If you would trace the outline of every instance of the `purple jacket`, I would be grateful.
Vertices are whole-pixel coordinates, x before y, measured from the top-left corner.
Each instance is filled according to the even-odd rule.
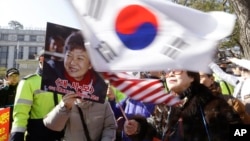
[[[122,113],[120,109],[120,105],[124,110],[124,114],[125,113],[128,119],[133,116],[136,115],[140,114],[140,115],[145,117],[149,117],[154,110],[155,104],[150,103],[146,103],[134,100],[129,98],[125,98],[125,99],[118,103],[117,104],[115,100],[113,101],[109,101],[110,104],[116,118],[117,120],[119,117],[123,117]],[[131,141],[122,131],[122,141]],[[122,123],[121,128],[123,127],[123,121]]]

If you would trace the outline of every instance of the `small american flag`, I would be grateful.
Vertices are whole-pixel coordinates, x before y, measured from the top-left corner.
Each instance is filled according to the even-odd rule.
[[[160,79],[139,79],[132,76],[126,73],[114,73],[106,72],[102,74],[104,78],[105,79],[109,80],[109,83],[125,94],[129,97],[135,100],[146,102],[151,102],[157,104],[163,103],[170,106],[173,105],[178,104],[180,101],[178,97],[171,93],[168,93]]]

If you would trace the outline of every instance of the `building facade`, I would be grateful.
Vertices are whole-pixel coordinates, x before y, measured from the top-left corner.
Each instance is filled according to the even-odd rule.
[[[45,38],[46,30],[44,29],[13,29],[5,27],[0,27],[0,72],[0,77],[2,77],[3,70],[5,73],[5,70],[9,68],[14,67],[18,68],[20,70],[21,76],[24,76],[31,73],[34,73],[38,66],[38,63],[36,59],[36,55],[44,48],[45,44]]]

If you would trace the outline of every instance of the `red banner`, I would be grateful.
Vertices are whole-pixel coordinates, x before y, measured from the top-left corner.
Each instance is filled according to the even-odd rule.
[[[9,119],[10,115],[10,109],[9,107],[7,108],[0,108],[0,141],[8,141],[9,133],[9,123],[10,121],[9,122],[10,117]]]

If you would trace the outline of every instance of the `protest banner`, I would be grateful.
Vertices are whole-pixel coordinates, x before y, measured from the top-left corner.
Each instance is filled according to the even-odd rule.
[[[8,141],[9,135],[9,128],[10,128],[9,126],[10,122],[9,124],[10,120],[10,107],[6,108],[0,108],[0,141]]]

